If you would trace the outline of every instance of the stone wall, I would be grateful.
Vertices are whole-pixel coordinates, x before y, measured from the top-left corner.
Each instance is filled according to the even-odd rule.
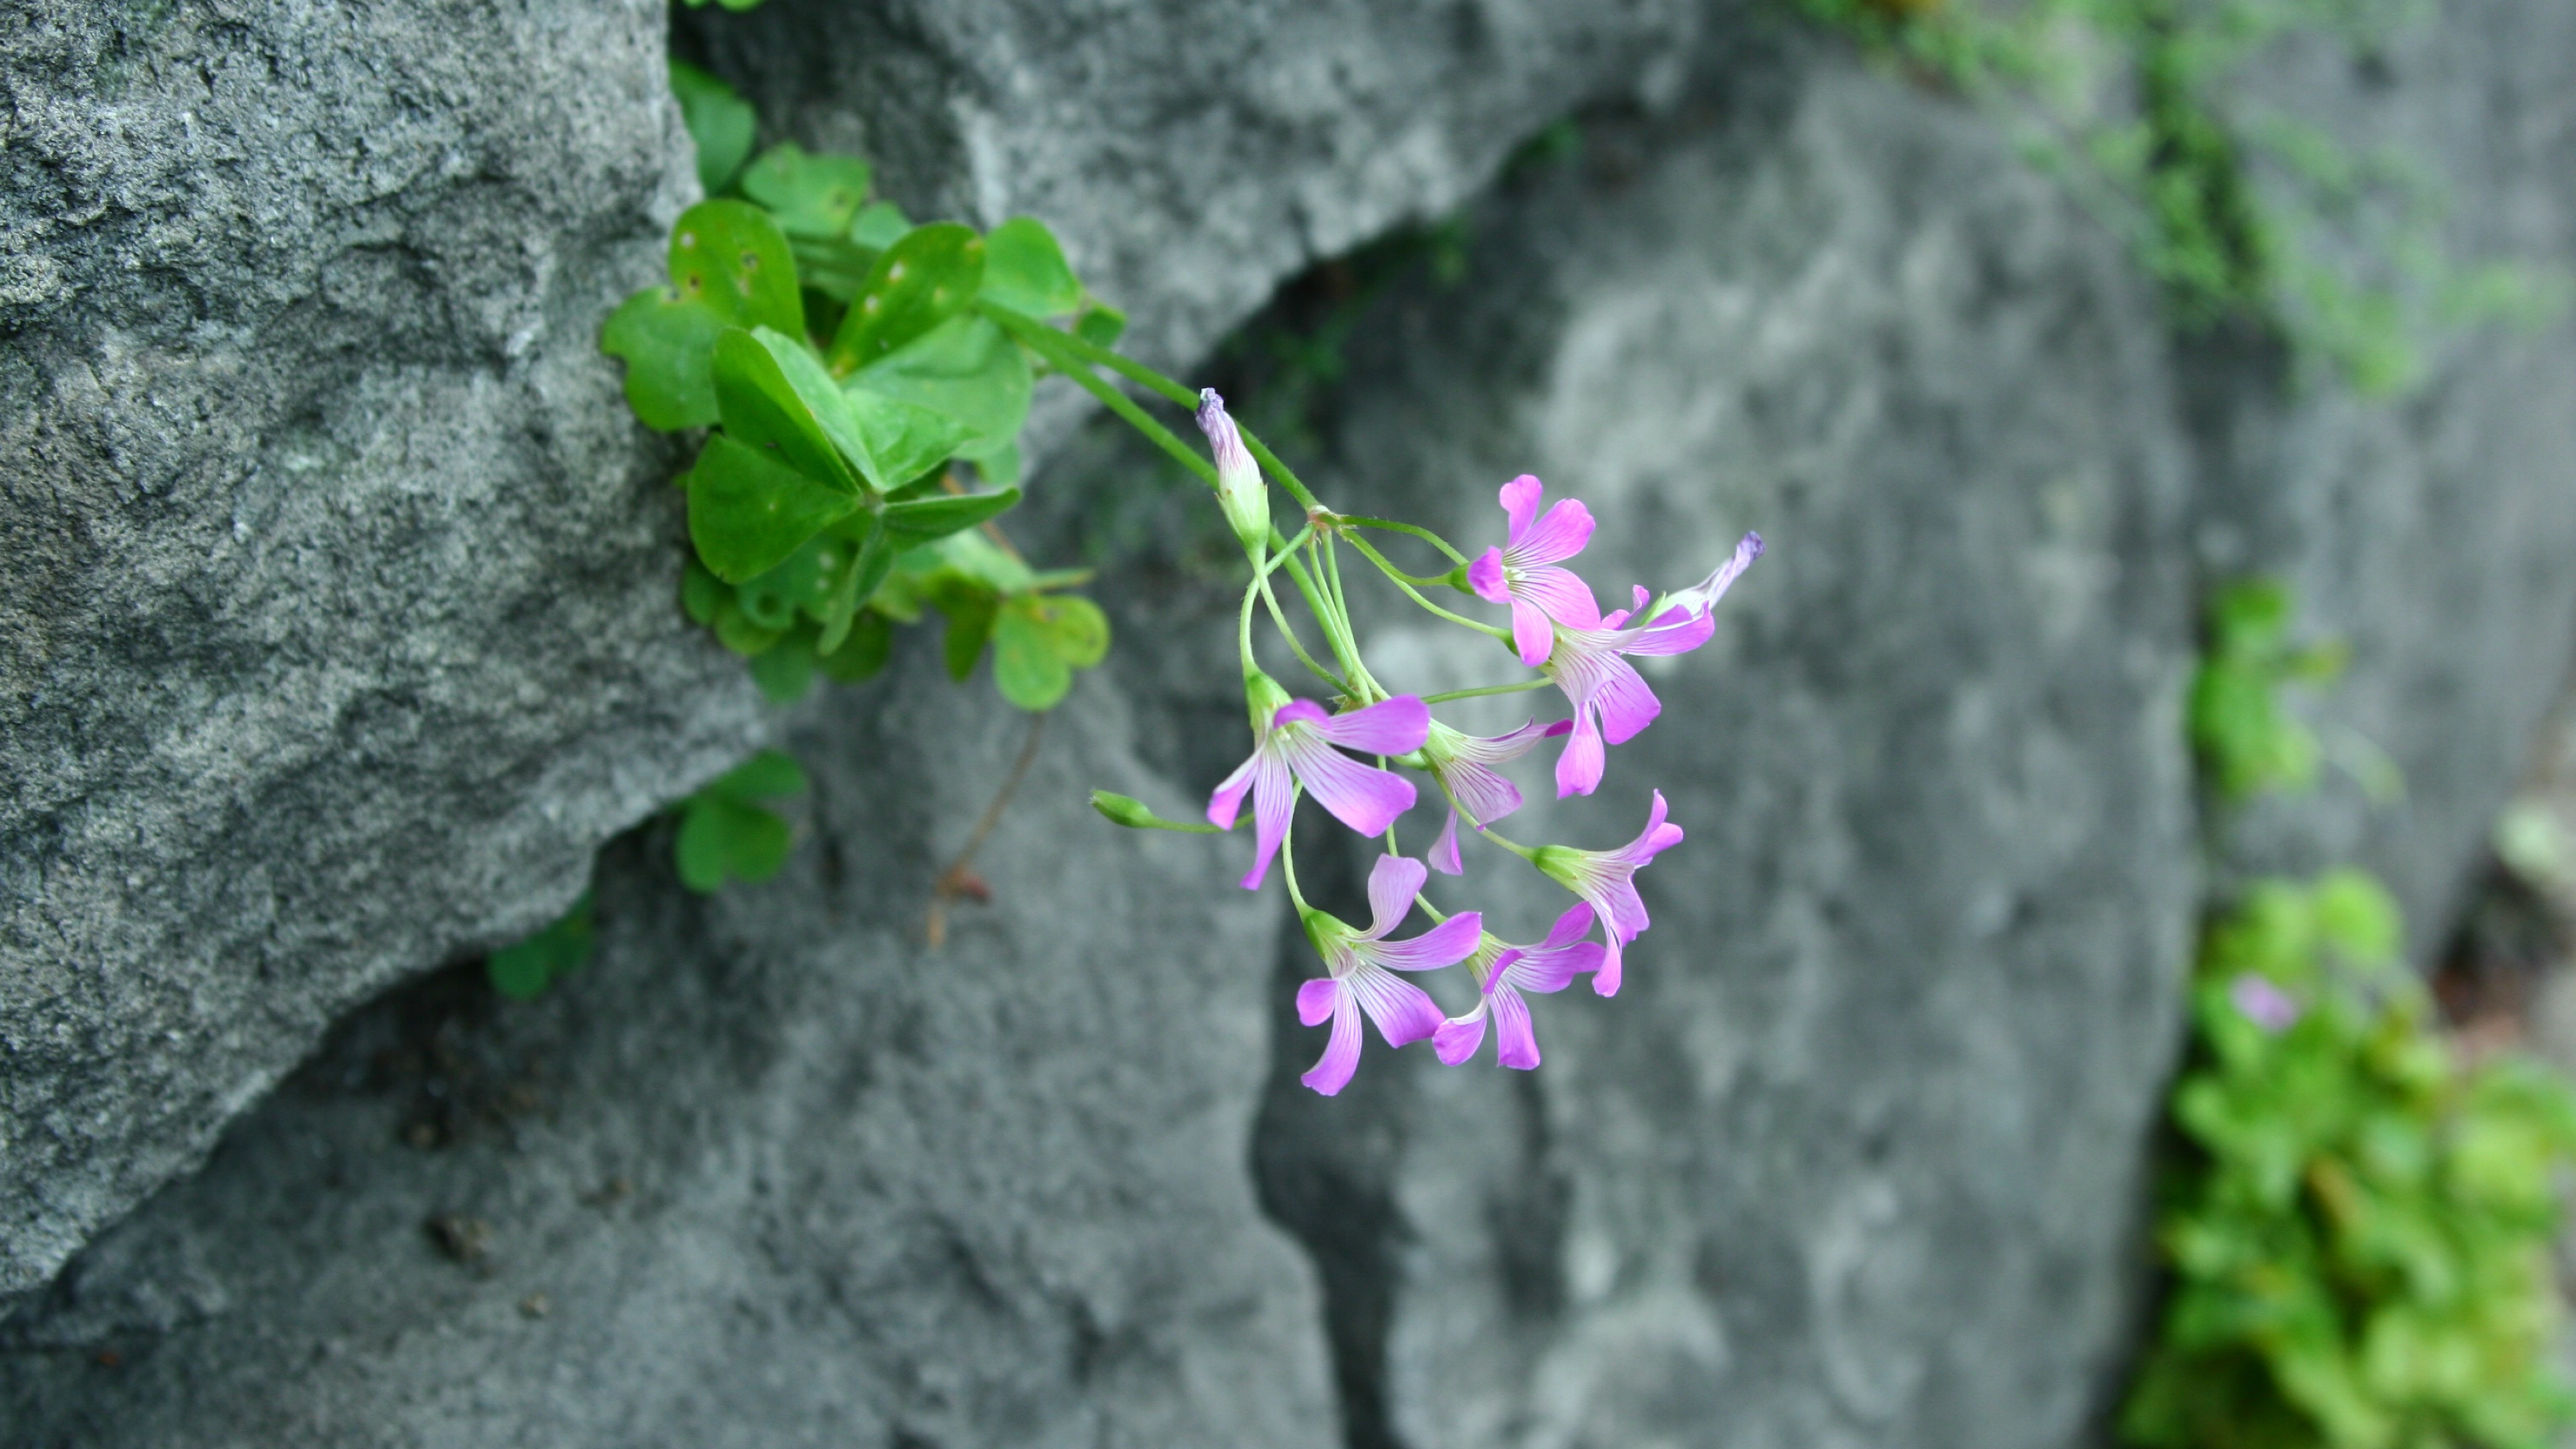
[[[689,635],[669,604],[669,455],[628,428],[585,322],[653,266],[653,226],[685,194],[667,109],[650,83],[658,18],[595,8],[563,37],[495,36],[461,13],[408,64],[451,87],[334,82],[604,180],[500,193],[618,261],[558,266],[562,309],[487,380],[467,347],[385,409],[363,359],[307,363],[308,408],[349,427],[490,428],[519,451],[477,456],[405,441],[285,472],[303,412],[213,408],[306,531],[253,527],[265,559],[387,581],[377,594],[228,573],[222,587],[119,578],[145,608],[249,631],[236,663],[396,671],[281,747],[213,775],[171,724],[303,698],[281,675],[206,676],[189,694],[53,693],[172,673],[141,638],[8,593],[10,744],[29,758],[87,762],[66,807],[8,819],[10,1226],[20,1286],[43,1284],[0,1326],[0,1415],[30,1443],[2062,1445],[2084,1442],[2112,1400],[2142,1304],[2145,1151],[2202,880],[2178,705],[2208,579],[2257,565],[2289,570],[2320,626],[2354,639],[2339,707],[2416,789],[2403,813],[2331,794],[2250,831],[2245,850],[2290,865],[2356,847],[2390,871],[2428,937],[2576,641],[2576,362],[2565,326],[2460,345],[2420,400],[2377,410],[2288,384],[2282,358],[2176,340],[2110,239],[1967,109],[1771,14],[1694,6],[1121,6],[1078,22],[1047,4],[852,7],[776,0],[747,17],[701,12],[681,42],[742,83],[784,134],[882,157],[895,194],[982,220],[1045,215],[1159,361],[1202,358],[1284,275],[1405,223],[1465,205],[1466,286],[1416,264],[1347,316],[1346,368],[1296,428],[1300,462],[1327,500],[1498,533],[1493,490],[1523,470],[1582,495],[1603,520],[1590,556],[1605,587],[1699,577],[1746,526],[1773,549],[1728,601],[1717,641],[1654,678],[1664,715],[1590,799],[1531,810],[1523,833],[1608,845],[1633,834],[1653,786],[1690,834],[1642,877],[1655,922],[1616,998],[1540,1003],[1541,1072],[1370,1053],[1357,1085],[1327,1102],[1293,1085],[1319,1046],[1286,1009],[1307,949],[1273,898],[1226,886],[1246,842],[1133,836],[1100,826],[1081,803],[1095,784],[1180,814],[1241,756],[1230,596],[1197,565],[1213,515],[1116,431],[1045,405],[1050,462],[1012,528],[1040,556],[1114,562],[1099,589],[1119,644],[1039,738],[1028,785],[986,847],[990,905],[957,904],[942,950],[923,939],[931,883],[1024,741],[1022,716],[939,677],[928,642],[786,716],[776,736],[815,772],[786,877],[704,900],[676,890],[664,826],[631,834],[599,860],[601,948],[585,970],[528,1007],[497,1003],[466,966],[408,987],[344,1020],[288,1084],[240,1117],[204,1169],[152,1195],[53,1275],[61,1256],[200,1150],[329,1020],[382,984],[540,919],[578,884],[589,844],[729,761],[755,734],[734,663]],[[2576,90],[2569,20],[2538,0],[2485,0],[2388,58],[2373,109],[2451,166],[2473,244],[2576,257]],[[103,19],[12,35],[10,84],[106,113],[195,84],[178,62],[134,68]],[[80,297],[15,315],[37,441],[93,426],[80,401],[112,330]],[[328,351],[329,258],[375,255],[375,232],[319,229],[252,335]],[[490,501],[439,533],[377,533],[329,505],[427,477]],[[154,55],[249,35],[274,48],[332,22],[295,7],[172,13]],[[1476,655],[1386,609],[1368,638],[1427,688],[1483,681]],[[162,1029],[103,993],[156,982],[232,1054],[148,1051],[114,1032]],[[273,802],[186,837],[134,833],[178,781]],[[1540,125],[1580,114],[1579,157],[1503,166]],[[2286,99],[2332,108],[2357,81],[2293,66],[2265,83]],[[218,329],[172,330],[175,372],[247,354]],[[1545,895],[1507,887],[1480,903],[1509,935],[1545,924]],[[180,910],[186,892],[278,892],[267,916]],[[1308,843],[1317,889],[1348,909],[1357,860]],[[461,330],[512,294],[479,277],[435,313]],[[598,138],[559,124],[531,143],[520,109],[598,107]],[[119,502],[182,540],[232,514]],[[229,176],[142,142],[98,165]],[[536,253],[482,245],[411,277]]]

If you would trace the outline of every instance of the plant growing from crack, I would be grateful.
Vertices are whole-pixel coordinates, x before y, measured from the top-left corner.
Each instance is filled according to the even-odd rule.
[[[2412,1449],[2412,1445],[2539,1449],[2567,1419],[2570,1399],[2550,1366],[2561,1312],[2550,1250],[2560,1220],[2556,1175],[2576,1158],[2576,1095],[2537,1066],[2505,1056],[2472,1062],[2441,1035],[2429,994],[2404,963],[2397,905],[2367,873],[2345,867],[2303,883],[2266,879],[2236,884],[2207,922],[2191,978],[2189,1058],[2169,1100],[2180,1147],[2162,1174],[2155,1231],[2170,1293],[2119,1422],[2124,1439],[2150,1449]],[[2339,647],[2291,648],[2287,591],[2257,580],[2220,591],[2190,709],[2191,740],[2216,811],[2274,789],[2306,787],[2319,756],[2314,736],[2276,697],[2284,683],[2322,680],[2342,662]]]

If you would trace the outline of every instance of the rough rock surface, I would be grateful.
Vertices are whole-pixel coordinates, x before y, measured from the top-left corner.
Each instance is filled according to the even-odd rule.
[[[2315,631],[2350,643],[2349,674],[2310,704],[2333,756],[2318,797],[2260,811],[2238,832],[2234,850],[2248,867],[2302,872],[2356,858],[2386,877],[2407,909],[2410,943],[2421,960],[2453,929],[2482,858],[2481,840],[2527,758],[2532,738],[2576,652],[2576,320],[2562,307],[2537,329],[2492,328],[2448,340],[2419,392],[2391,404],[2285,386],[2280,359],[2215,345],[2186,359],[2187,411],[2200,452],[2198,552],[2213,573],[2260,567],[2288,579]],[[2271,69],[2257,94],[2280,98],[2360,154],[2375,146],[2418,158],[2442,180],[2456,256],[2534,262],[2563,289],[2576,272],[2576,10],[2509,0],[2451,0],[2438,22],[2407,27],[2374,67],[2357,67],[2330,46],[2292,53]],[[2360,783],[2381,751],[2404,779],[2403,800],[2375,803]]]
[[[1131,311],[1130,349],[1162,366],[1192,361],[1264,301],[1282,279],[1404,224],[1436,219],[1464,201],[1526,137],[1569,109],[1619,98],[1662,104],[1677,95],[1711,22],[1708,0],[1475,0],[1430,7],[1352,0],[1168,0],[1071,6],[1016,0],[894,0],[861,8],[824,0],[771,0],[741,17],[703,11],[686,36],[751,98],[771,126],[809,146],[869,154],[886,189],[920,214],[956,214],[987,225],[1019,213],[1046,219],[1093,290]]]
[[[2386,858],[2410,900],[2434,899],[2516,762],[2480,754],[2538,713],[2498,671],[2570,653],[2542,558],[2576,548],[2548,421],[2564,334],[2458,354],[2435,395],[2384,420],[2277,386],[2276,360],[2172,352],[2150,294],[2111,245],[1966,111],[1817,43],[1731,32],[1696,81],[1645,37],[1664,12],[1472,6],[1447,30],[1334,7],[876,6],[811,43],[796,0],[702,19],[698,42],[811,144],[869,143],[915,208],[1047,215],[1157,353],[1193,353],[1305,257],[1444,208],[1556,106],[1612,94],[1652,104],[1588,120],[1578,163],[1521,170],[1466,219],[1469,288],[1442,292],[1418,269],[1361,314],[1303,453],[1327,498],[1421,512],[1464,540],[1494,533],[1493,487],[1525,469],[1594,501],[1605,579],[1685,583],[1752,525],[1773,540],[1708,650],[1653,677],[1667,710],[1591,800],[1534,806],[1514,835],[1625,841],[1658,784],[1691,838],[1642,877],[1656,917],[1614,1002],[1577,990],[1539,1007],[1548,1068],[1534,1077],[1371,1051],[1357,1086],[1329,1104],[1293,1086],[1318,1045],[1285,1008],[1309,955],[1281,913],[1225,889],[1246,842],[1110,835],[1077,807],[1083,785],[1129,788],[1173,814],[1241,756],[1224,593],[1192,569],[1208,515],[1107,434],[1080,439],[1013,530],[1129,563],[1102,582],[1121,644],[1048,737],[1025,797],[982,856],[999,894],[931,955],[914,935],[929,882],[1017,745],[1005,710],[937,681],[917,648],[891,681],[818,699],[787,742],[819,772],[805,846],[781,883],[700,903],[675,892],[651,831],[604,858],[600,959],[536,1007],[495,1010],[461,977],[372,1009],[307,1073],[243,1121],[202,1174],[164,1189],[0,1331],[0,1417],[39,1443],[1320,1444],[1358,1446],[2070,1444],[2111,1401],[2137,1293],[2139,1187],[2199,885],[2177,708],[2204,573],[2287,566],[2361,650],[2350,692],[2425,801]],[[2431,138],[2496,150],[2493,175],[2533,250],[2566,249],[2564,21],[2535,0],[2477,0],[2493,34],[2410,72]],[[1430,686],[1484,682],[1483,654],[1380,611],[1371,647]],[[1525,940],[1555,902],[1518,889],[1458,897]],[[1357,875],[1323,830],[1308,845],[1318,895],[1348,913]],[[2479,528],[2475,547],[2432,559],[2406,535],[2447,519]],[[1566,78],[1494,36],[1557,37]],[[2284,841],[2330,837],[2333,809],[2279,825]],[[1469,92],[1488,75],[1525,86],[1517,109]],[[1254,1218],[1254,1193],[1315,1270]]]
[[[82,1256],[0,1361],[11,1444],[776,1446],[810,1444],[1117,1446],[1332,1444],[1335,1421],[1310,1275],[1291,1243],[1259,1216],[1243,1162],[1267,1054],[1263,972],[1276,906],[1227,888],[1224,865],[1196,839],[1110,831],[1084,803],[1097,782],[1157,793],[1120,743],[1131,731],[1115,693],[1094,682],[1051,721],[1014,811],[977,857],[995,899],[956,905],[945,950],[921,944],[930,885],[1022,745],[1025,716],[943,678],[923,647],[894,682],[821,700],[784,741],[815,773],[801,849],[778,881],[693,898],[669,877],[667,831],[644,831],[602,857],[597,958],[535,1005],[499,1008],[467,973],[373,1009],[236,1131],[201,1174],[167,1190]]]
[[[1714,644],[1651,675],[1664,710],[1589,799],[1556,803],[1542,749],[1506,834],[1604,847],[1635,837],[1657,786],[1689,838],[1639,876],[1653,919],[1610,1002],[1581,987],[1537,1005],[1544,1070],[1446,1069],[1419,1053],[1364,1062],[1362,1090],[1327,1105],[1293,1085],[1318,1043],[1289,1019],[1261,1146],[1265,1192],[1319,1252],[1356,1444],[1439,1449],[1509,1445],[2066,1446],[2100,1410],[2140,1300],[2130,1262],[2198,884],[2177,707],[2191,638],[2185,478],[2153,298],[2100,232],[1957,106],[1796,46],[1743,72],[1794,79],[1725,87],[1722,115],[1587,123],[1582,161],[1532,174],[1477,210],[1464,247],[1473,287],[1394,300],[1354,332],[1353,377],[1313,480],[1329,504],[1431,520],[1464,548],[1500,539],[1496,485],[1524,469],[1589,502],[1599,527],[1583,561],[1607,601],[1696,581],[1753,525],[1770,549],[1726,601]],[[1370,637],[1426,690],[1507,679],[1490,645],[1417,615],[1383,614]],[[1533,940],[1565,900],[1500,851],[1471,846],[1468,882],[1437,892],[1454,907],[1504,907],[1508,940]],[[1507,729],[1531,711],[1502,698],[1482,723]],[[1282,978],[1309,972],[1291,942]]]
[[[654,486],[675,460],[627,420],[595,329],[616,298],[657,278],[664,226],[692,185],[660,64],[663,7],[624,0],[512,17],[469,6],[271,4],[59,8],[4,32],[11,120],[0,204],[0,460],[9,572],[0,589],[0,913],[1,1301],[41,1281],[96,1227],[184,1168],[350,1004],[413,971],[528,930],[565,905],[594,846],[748,750],[754,705],[741,671],[671,611],[677,509]],[[812,143],[874,149],[895,192],[920,210],[1034,211],[1058,222],[1098,290],[1134,306],[1143,345],[1169,360],[1196,353],[1306,261],[1456,204],[1530,128],[1579,101],[1669,88],[1697,26],[1698,0],[1608,6],[1481,4],[1418,17],[1377,7],[1165,4],[1075,13],[1045,2],[709,12],[710,35],[755,98]],[[1080,412],[1063,393],[1040,426],[1053,438]]]
[[[18,8],[0,24],[0,329],[0,969],[0,1301],[42,1282],[92,1230],[189,1165],[354,1002],[461,950],[513,938],[562,910],[599,842],[748,751],[757,719],[741,669],[677,617],[671,454],[627,418],[595,332],[618,296],[658,277],[664,228],[693,183],[661,71],[661,6],[637,0],[542,8],[276,2]]]

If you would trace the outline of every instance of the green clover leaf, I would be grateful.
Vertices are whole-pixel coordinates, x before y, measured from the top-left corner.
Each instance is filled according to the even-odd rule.
[[[885,356],[955,316],[974,300],[983,276],[985,243],[971,228],[958,223],[934,223],[912,229],[879,257],[851,304],[826,357],[834,373],[843,375]]]
[[[722,80],[675,57],[669,61],[669,81],[687,130],[696,146],[696,168],[703,190],[711,196],[721,193],[752,150],[758,122],[753,108]]]
[[[675,841],[675,863],[684,886],[699,893],[712,893],[732,879],[754,884],[773,878],[784,865],[793,838],[786,821],[764,806],[765,801],[801,794],[809,787],[806,776],[791,758],[776,750],[764,750],[694,794],[681,807],[682,820]]]
[[[742,175],[743,195],[767,209],[789,239],[846,240],[852,223],[870,195],[871,172],[867,162],[854,157],[807,153],[791,141],[768,148]]]
[[[1009,219],[987,234],[985,267],[979,295],[982,300],[1029,317],[1041,319],[1071,313],[1080,308],[1084,294],[1055,237],[1044,224],[1029,216]]]
[[[724,582],[739,584],[776,568],[824,528],[849,516],[861,506],[857,497],[814,482],[770,453],[720,433],[711,436],[686,480],[690,537],[706,567]]]
[[[803,336],[804,320],[793,260],[784,237],[760,208],[738,201],[717,199],[689,208],[675,226],[668,255],[669,285],[638,292],[618,308],[603,329],[601,350],[626,361],[625,393],[634,412],[647,426],[667,431],[715,424],[720,414],[711,370],[718,339],[728,328],[770,327],[791,337]]]
[[[995,683],[1007,702],[1032,713],[1050,710],[1068,694],[1074,669],[1094,667],[1106,653],[1110,630],[1105,616],[1090,600],[1068,595],[1021,594],[1003,600],[991,629],[995,655]]]
[[[527,939],[492,953],[486,962],[487,979],[502,996],[523,1002],[541,994],[551,983],[584,965],[593,951],[593,894],[586,890],[563,916]]]

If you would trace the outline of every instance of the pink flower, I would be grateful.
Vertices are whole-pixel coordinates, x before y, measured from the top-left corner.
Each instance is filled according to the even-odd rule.
[[[1648,914],[1632,879],[1636,871],[1685,837],[1681,828],[1666,821],[1667,806],[1662,794],[1656,791],[1646,829],[1631,843],[1612,851],[1588,851],[1553,845],[1537,848],[1532,859],[1537,868],[1577,894],[1597,912],[1604,923],[1607,941],[1603,959],[1593,982],[1597,995],[1614,996],[1621,983],[1622,947],[1650,926]]]
[[[2228,988],[2229,1001],[2239,1013],[2266,1034],[2277,1035],[2296,1023],[2303,1013],[2301,1004],[2266,977],[2249,971],[2236,977]]]
[[[1431,868],[1453,876],[1463,873],[1456,836],[1462,812],[1470,824],[1480,829],[1518,810],[1524,801],[1516,786],[1489,767],[1526,754],[1540,739],[1561,734],[1573,727],[1570,720],[1542,726],[1531,723],[1496,737],[1472,737],[1434,721],[1421,748],[1426,765],[1440,782],[1452,803],[1444,829],[1427,858]]]
[[[1486,1019],[1490,1014],[1496,1025],[1498,1064],[1527,1071],[1541,1064],[1524,992],[1553,993],[1566,987],[1575,975],[1600,968],[1605,948],[1583,939],[1595,920],[1592,906],[1579,902],[1561,916],[1540,946],[1512,947],[1487,934],[1467,963],[1482,987],[1478,1004],[1468,1013],[1444,1023],[1434,1035],[1434,1051],[1444,1064],[1457,1065],[1472,1056],[1484,1037]]]
[[[1558,501],[1542,518],[1536,515],[1545,488],[1537,477],[1524,474],[1501,488],[1499,497],[1510,523],[1505,546],[1490,549],[1468,567],[1467,580],[1479,598],[1511,605],[1514,641],[1523,664],[1535,667],[1547,659],[1554,645],[1554,625],[1593,629],[1601,623],[1597,603],[1588,588],[1573,572],[1555,565],[1581,552],[1596,525],[1583,504],[1571,499]]]
[[[1625,609],[1605,617],[1598,628],[1584,629],[1558,625],[1556,647],[1542,668],[1563,688],[1575,713],[1572,734],[1555,767],[1559,797],[1593,793],[1602,778],[1606,744],[1622,744],[1651,724],[1661,711],[1660,702],[1625,656],[1680,655],[1698,647],[1715,632],[1710,610],[1737,577],[1764,549],[1758,534],[1747,533],[1728,562],[1699,585],[1670,597],[1654,610],[1651,622],[1635,628],[1622,627],[1633,614]],[[1641,587],[1633,591],[1636,614],[1647,612],[1648,594]]]
[[[1408,915],[1429,872],[1420,862],[1393,855],[1379,857],[1367,885],[1373,923],[1361,933],[1326,912],[1305,911],[1304,927],[1326,962],[1329,976],[1304,982],[1297,995],[1298,1018],[1309,1027],[1332,1021],[1327,1047],[1316,1065],[1300,1078],[1303,1084],[1323,1095],[1336,1095],[1351,1079],[1361,1050],[1359,1017],[1364,1011],[1391,1049],[1434,1035],[1443,1025],[1442,1013],[1426,993],[1390,972],[1441,969],[1470,955],[1481,936],[1481,915],[1473,912],[1455,915],[1416,937],[1397,942],[1382,939]]]
[[[1256,821],[1256,862],[1240,884],[1257,890],[1290,824],[1297,786],[1302,786],[1335,817],[1363,835],[1381,835],[1417,799],[1414,787],[1390,771],[1354,761],[1334,750],[1333,745],[1379,755],[1406,754],[1422,746],[1430,724],[1429,708],[1416,696],[1402,696],[1335,716],[1310,701],[1292,700],[1268,677],[1256,674],[1248,683],[1257,718],[1267,715],[1253,754],[1213,792],[1206,818],[1220,829],[1232,829],[1247,791],[1253,796]]]

